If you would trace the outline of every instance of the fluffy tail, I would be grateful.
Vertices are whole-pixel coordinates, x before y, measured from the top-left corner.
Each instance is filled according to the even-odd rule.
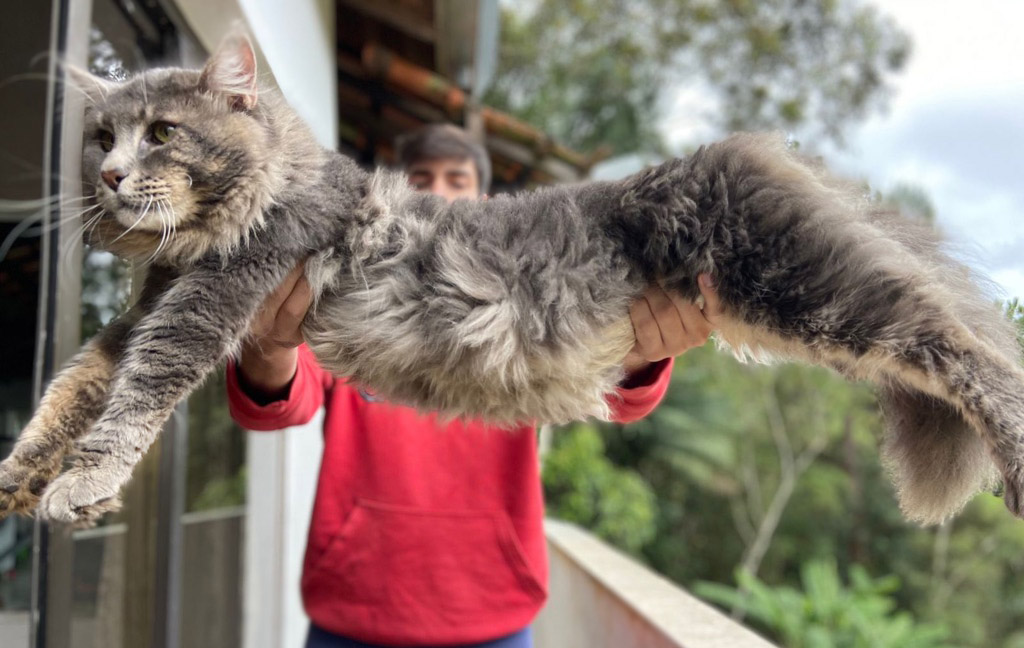
[[[893,480],[903,513],[908,519],[925,524],[938,524],[958,513],[971,498],[980,491],[992,488],[999,478],[987,447],[981,436],[963,417],[957,409],[942,400],[904,387],[886,386],[879,390],[879,399],[886,425],[886,433],[883,448],[883,463]]]

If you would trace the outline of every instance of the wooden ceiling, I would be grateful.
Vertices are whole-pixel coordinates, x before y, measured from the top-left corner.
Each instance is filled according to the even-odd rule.
[[[555,143],[541,131],[499,111],[479,104],[473,98],[472,85],[482,44],[477,39],[497,38],[497,30],[477,23],[489,19],[474,0],[337,0],[337,45],[340,130],[341,144],[366,164],[392,164],[394,138],[425,123],[450,122],[465,126],[483,140],[492,158],[496,190],[507,190],[535,185],[579,180],[601,156],[584,156]]]

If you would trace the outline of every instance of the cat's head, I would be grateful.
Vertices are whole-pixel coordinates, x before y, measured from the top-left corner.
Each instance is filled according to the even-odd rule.
[[[103,215],[89,230],[89,242],[128,259],[155,259],[173,265],[188,263],[212,251],[229,251],[263,223],[264,211],[291,176],[283,158],[282,140],[296,134],[286,131],[297,120],[283,104],[258,98],[255,55],[247,37],[237,33],[227,37],[202,70],[162,69],[149,70],[122,82],[107,81],[80,71],[69,70],[72,84],[86,94],[83,152],[83,177],[86,195],[92,191]]]

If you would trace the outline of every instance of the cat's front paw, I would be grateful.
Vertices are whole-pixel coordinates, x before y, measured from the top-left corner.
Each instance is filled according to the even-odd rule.
[[[120,490],[123,482],[117,476],[96,467],[85,468],[76,466],[58,478],[45,490],[38,509],[41,516],[48,520],[69,523],[77,527],[82,528],[94,526],[103,515],[121,509]]]
[[[59,457],[54,457],[51,449],[26,447],[22,444],[18,446],[12,455],[0,463],[0,520],[14,513],[29,514],[35,509],[45,488],[60,470],[62,453]]]

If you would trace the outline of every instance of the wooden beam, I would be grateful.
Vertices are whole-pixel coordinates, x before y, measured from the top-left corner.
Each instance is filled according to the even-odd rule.
[[[437,43],[437,32],[434,25],[423,21],[417,16],[404,9],[402,5],[391,0],[338,0],[339,11],[343,8],[349,8],[377,21],[397,29],[423,42],[432,43]]]

